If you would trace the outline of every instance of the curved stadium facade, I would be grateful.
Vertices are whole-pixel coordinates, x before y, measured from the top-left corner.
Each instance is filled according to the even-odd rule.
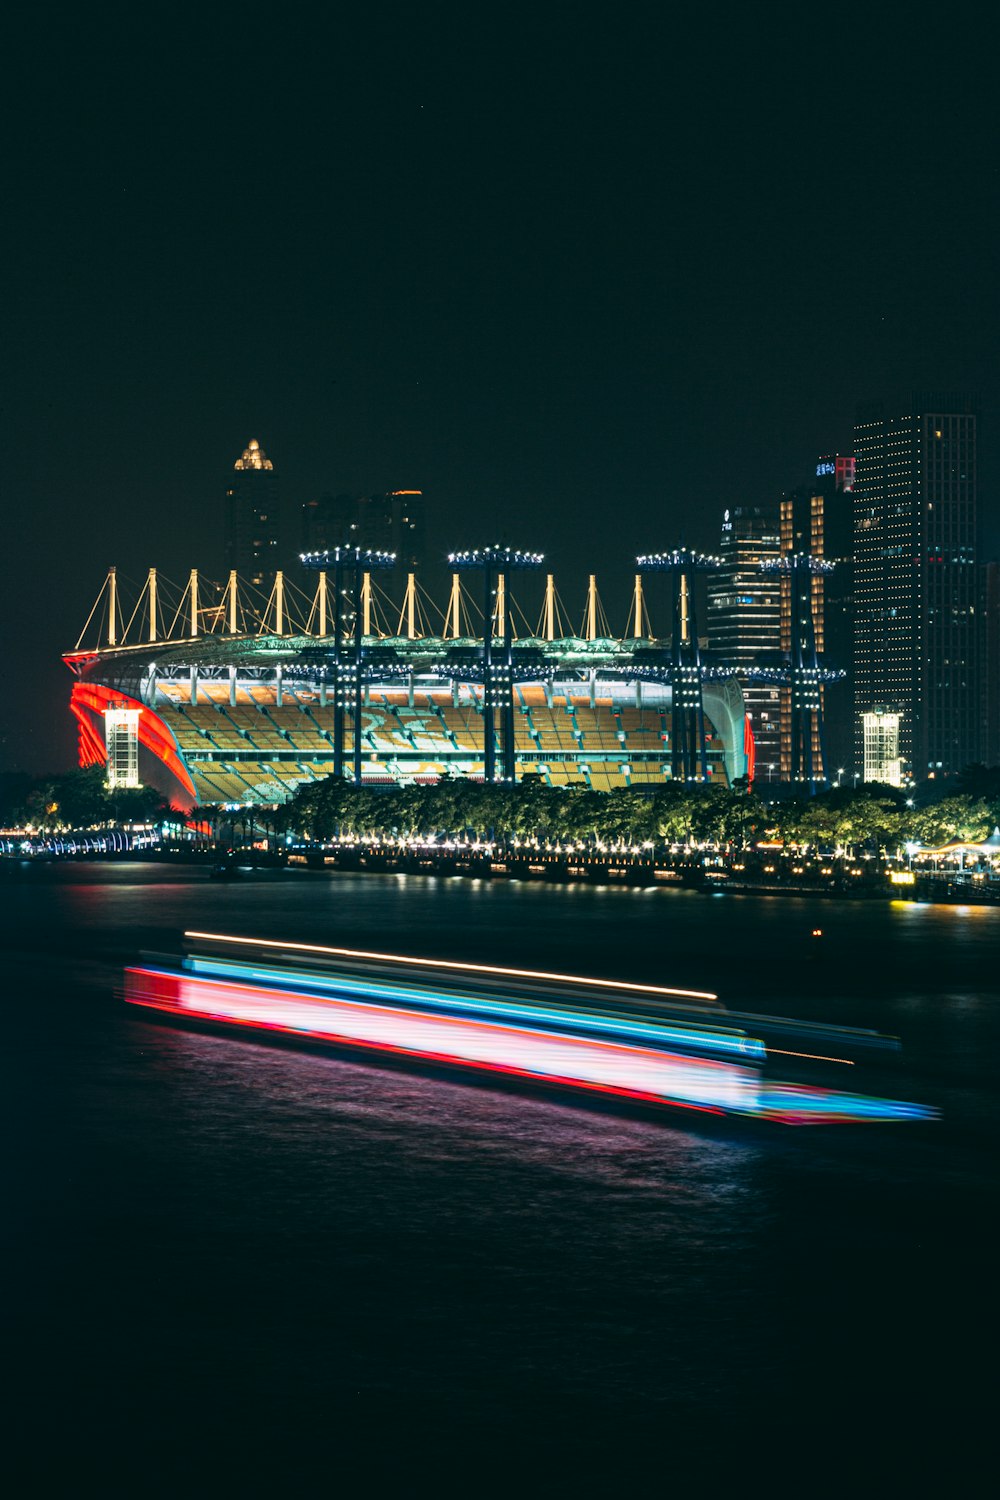
[[[330,641],[308,633],[200,634],[196,628],[189,637],[68,652],[64,658],[75,677],[70,706],[78,723],[80,764],[106,764],[117,783],[155,785],[177,804],[275,804],[302,785],[334,773],[337,737],[346,748],[342,769],[352,774],[357,743],[363,785],[431,783],[447,775],[483,779],[486,759],[482,639],[365,637],[360,688],[340,703],[330,675]],[[510,650],[515,776],[536,775],[549,785],[583,784],[598,790],[660,786],[673,777],[672,692],[664,644],[657,641],[567,638],[514,640]],[[740,687],[730,674],[704,681],[704,763],[708,781],[724,785],[753,771],[753,746]]]

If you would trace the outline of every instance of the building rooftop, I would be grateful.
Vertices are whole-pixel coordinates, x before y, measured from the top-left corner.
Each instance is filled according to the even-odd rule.
[[[234,465],[234,469],[238,471],[257,470],[273,470],[273,464],[266,456],[257,439],[251,439],[246,449]]]

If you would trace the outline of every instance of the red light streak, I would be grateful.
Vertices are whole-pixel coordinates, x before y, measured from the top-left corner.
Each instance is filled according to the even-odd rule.
[[[126,970],[126,998],[133,1003],[202,1020],[270,1030],[353,1048],[390,1052],[431,1062],[499,1072],[657,1103],[681,1104],[714,1113],[752,1110],[756,1102],[758,1075],[747,1067],[588,1037],[498,1024],[466,1017],[443,1016],[386,1005],[337,1000],[255,986],[203,980],[154,970]]]
[[[125,970],[125,1000],[141,1007],[187,1019],[310,1040],[374,1054],[386,1053],[432,1064],[466,1068],[662,1106],[681,1107],[713,1114],[734,1113],[794,1125],[933,1119],[938,1112],[931,1108],[790,1083],[766,1081],[752,1068],[562,1032],[543,1031],[392,1006],[195,978],[186,973],[134,968]]]

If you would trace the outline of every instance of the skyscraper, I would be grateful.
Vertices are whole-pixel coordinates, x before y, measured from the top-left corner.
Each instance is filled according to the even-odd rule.
[[[981,589],[980,618],[981,624],[979,670],[981,697],[982,740],[978,759],[988,766],[1000,766],[1000,562],[994,561],[985,564],[981,570]]]
[[[855,458],[841,455],[825,455],[817,461],[815,477],[781,498],[780,542],[782,554],[804,553],[834,564],[833,573],[813,575],[811,583],[812,620],[817,652],[827,666],[850,673],[853,629],[852,498]],[[823,726],[822,743],[815,746],[816,764],[824,767],[827,779],[833,780],[850,768],[853,752],[852,701],[848,682],[830,683],[821,690]],[[791,689],[782,691],[782,774],[791,772]],[[782,577],[782,651],[791,649],[792,620],[791,577],[787,574]]]
[[[955,773],[978,758],[979,706],[976,678],[976,417],[973,404],[963,396],[915,395],[904,405],[876,403],[859,406],[855,431],[856,465],[854,496],[855,619],[853,673],[856,762],[867,780],[916,780]]]
[[[282,566],[279,502],[273,465],[256,439],[252,439],[234,466],[234,473],[226,490],[225,533],[226,567],[236,570],[241,580],[259,587],[267,586],[275,571]]]
[[[778,517],[775,512],[753,507],[738,507],[724,512],[720,544],[721,569],[708,575],[707,629],[710,648],[729,664],[748,667],[764,664],[777,664],[780,645],[780,590],[778,576],[760,572],[760,563],[779,557]],[[739,679],[756,746],[756,778],[763,781],[778,778],[780,764],[779,687],[749,680],[741,675]]]

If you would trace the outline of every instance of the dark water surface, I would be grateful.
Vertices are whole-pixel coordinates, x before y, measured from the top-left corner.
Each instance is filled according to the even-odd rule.
[[[1000,910],[806,901],[393,877],[264,873],[232,884],[161,865],[6,866],[2,881],[8,1363],[17,1392],[13,1410],[40,1457],[88,1460],[140,1438],[165,1466],[216,1442],[242,1451],[287,1444],[289,1475],[305,1442],[370,1447],[373,1460],[414,1449],[433,1466],[464,1437],[506,1461],[540,1443],[594,1471],[639,1448],[664,1452],[752,1431],[755,1473],[771,1473],[793,1442],[885,1460],[953,1444],[956,1463],[984,1435],[995,1337]],[[697,1130],[687,1118],[630,1119],[553,1100],[160,1026],[126,1011],[112,993],[123,963],[141,949],[173,946],[187,927],[559,968],[717,990],[732,1007],[877,1028],[901,1036],[905,1052],[884,1077],[886,1092],[940,1106],[940,1124],[829,1130]]]

